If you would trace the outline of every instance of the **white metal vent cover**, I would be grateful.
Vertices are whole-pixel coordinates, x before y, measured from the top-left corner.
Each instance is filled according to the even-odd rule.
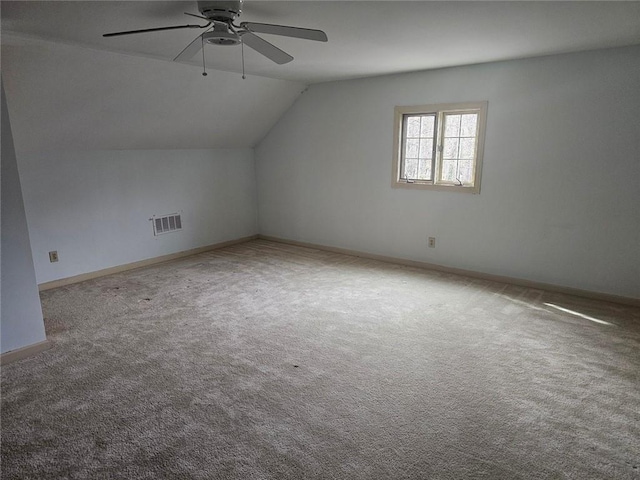
[[[154,231],[154,235],[158,235],[172,232],[177,231],[182,229],[181,214],[177,213],[172,214],[157,216],[155,215],[151,218],[153,226]]]

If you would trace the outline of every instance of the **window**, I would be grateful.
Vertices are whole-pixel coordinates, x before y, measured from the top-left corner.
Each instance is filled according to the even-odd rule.
[[[393,187],[426,188],[479,193],[487,106],[487,102],[400,107],[395,108]]]

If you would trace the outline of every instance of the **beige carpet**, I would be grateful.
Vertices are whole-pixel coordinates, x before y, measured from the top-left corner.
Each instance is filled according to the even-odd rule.
[[[161,479],[521,479],[640,479],[640,309],[416,269],[264,241],[254,241],[197,256],[48,291],[41,295],[52,349],[32,358],[2,367],[2,479]]]

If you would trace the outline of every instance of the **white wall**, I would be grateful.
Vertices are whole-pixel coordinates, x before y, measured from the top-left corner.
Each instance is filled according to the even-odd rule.
[[[5,98],[4,83],[1,87],[1,158],[0,177],[1,208],[0,285],[1,289],[0,300],[0,352],[5,353],[46,339],[40,302],[36,281],[23,202],[9,117]]]
[[[251,235],[257,233],[255,172],[252,149],[215,150],[139,150],[33,153],[18,154],[18,159],[37,279],[41,283]],[[150,217],[169,213],[182,212],[183,230],[154,237]],[[59,263],[49,263],[48,251],[58,250]]]
[[[303,94],[256,149],[256,162],[260,232],[266,235],[362,251],[630,297],[640,297],[640,214],[640,47],[632,47],[316,85]],[[477,195],[436,191],[397,189],[391,187],[393,106],[482,100],[489,100],[488,119],[481,193]],[[426,236],[437,237],[436,249],[426,247]]]

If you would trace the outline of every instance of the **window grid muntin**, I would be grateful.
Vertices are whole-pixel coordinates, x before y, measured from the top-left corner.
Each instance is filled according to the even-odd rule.
[[[402,115],[401,144],[400,158],[401,160],[400,165],[399,178],[409,183],[418,182],[433,182],[435,168],[436,158],[438,118],[437,112],[425,112],[423,113],[408,113]],[[409,137],[409,128],[408,126],[409,118],[416,118],[420,119],[417,137]],[[418,140],[418,157],[407,157],[407,144],[408,140]],[[432,140],[432,147],[430,153],[431,159],[421,156],[421,140]],[[431,118],[433,123],[432,136],[422,136],[424,118]],[[416,171],[417,173],[416,178],[408,178],[407,173],[407,160],[417,160]],[[428,178],[418,178],[419,176],[421,161],[429,161],[429,174]]]
[[[450,185],[475,186],[475,180],[477,164],[478,138],[480,123],[480,109],[468,109],[466,110],[443,110],[439,112],[439,116],[442,117],[442,127],[439,133],[438,150],[439,157],[437,163],[437,174],[435,184]],[[456,161],[456,173],[455,177],[459,179],[459,164],[460,160],[471,161],[470,182],[465,182],[446,180],[443,177],[444,161]],[[473,136],[461,136],[462,124],[462,115],[475,115],[475,130]],[[460,159],[461,138],[474,138],[473,155],[471,159]],[[460,116],[460,121],[458,128],[458,136],[446,137],[446,116]],[[454,138],[458,139],[458,144],[456,157],[452,159],[445,159],[444,154],[446,138]]]
[[[466,110],[444,110],[436,112],[407,113],[402,115],[402,137],[400,174],[399,179],[409,183],[420,182],[428,182],[432,184],[474,186],[475,180],[475,173],[477,166],[477,151],[480,109],[468,109]],[[416,160],[415,158],[406,156],[407,150],[407,142],[411,139],[432,139],[433,143],[431,155],[431,173],[430,178],[407,178],[407,160]],[[434,137],[408,137],[408,121],[409,117],[417,117],[421,119],[420,128],[421,132],[423,117],[432,117],[434,124]],[[443,169],[445,161],[456,161],[456,168],[455,177],[459,179],[459,164],[460,160],[471,162],[470,181],[466,182],[447,180],[443,178]],[[475,131],[473,136],[461,135],[463,115],[475,115]],[[473,139],[474,143],[472,159],[460,159],[461,139]],[[443,158],[446,138],[458,139],[455,158],[447,159]],[[457,130],[457,136],[446,136],[446,117],[460,116],[460,120]],[[416,169],[419,173],[420,158],[417,158],[418,162]],[[434,171],[436,174],[434,179]]]

